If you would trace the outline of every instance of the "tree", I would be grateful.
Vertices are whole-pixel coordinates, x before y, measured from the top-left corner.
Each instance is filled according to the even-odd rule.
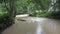
[[[0,21],[1,23],[0,23],[0,30],[3,30],[14,23],[15,21],[14,21],[15,20],[15,16],[16,16],[16,9],[15,9],[15,0],[0,0],[0,5],[3,6],[3,7],[0,8],[1,9],[3,8],[3,10],[1,11],[2,13],[0,14]],[[5,11],[3,11],[4,9]],[[6,12],[5,14],[4,12]],[[2,33],[0,32],[0,33]],[[3,12],[2,11],[3,11]]]

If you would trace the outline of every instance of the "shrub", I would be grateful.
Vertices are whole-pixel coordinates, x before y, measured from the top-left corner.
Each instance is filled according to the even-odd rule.
[[[4,12],[0,12],[0,30],[3,30],[9,26],[12,25],[12,21],[11,23],[12,19],[10,16],[9,18],[9,14]]]

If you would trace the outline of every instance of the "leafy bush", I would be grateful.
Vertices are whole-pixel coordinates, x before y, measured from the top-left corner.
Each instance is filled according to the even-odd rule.
[[[43,11],[37,11],[39,12],[34,12],[34,14],[32,15],[40,17],[45,17],[46,15],[47,14]]]
[[[0,30],[3,30],[12,24],[11,20],[12,22],[12,19],[10,16],[9,18],[9,14],[4,12],[0,12]]]
[[[48,12],[46,17],[58,19],[60,19],[60,12],[58,11],[51,11],[53,12]]]

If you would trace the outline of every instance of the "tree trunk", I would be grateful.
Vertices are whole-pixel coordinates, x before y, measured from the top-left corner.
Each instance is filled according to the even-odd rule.
[[[9,13],[10,17],[12,20],[12,22],[14,22],[16,13],[15,5],[15,1],[14,0],[10,0],[10,9]]]

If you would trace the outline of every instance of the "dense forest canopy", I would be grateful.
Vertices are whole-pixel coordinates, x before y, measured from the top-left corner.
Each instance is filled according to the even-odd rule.
[[[60,17],[60,0],[0,0],[0,20],[1,24],[0,22],[1,26],[0,24],[0,29],[3,29],[7,27],[7,26],[12,24],[13,22],[14,24],[15,17],[18,13],[18,15],[23,14],[28,14],[26,13],[31,14],[34,16],[40,17],[44,17],[57,18],[59,19]]]
[[[8,13],[11,13],[11,15],[14,13],[14,16],[15,14],[23,14],[23,13],[29,13],[29,14],[33,14],[35,17],[37,14],[38,16],[48,16],[46,14],[48,14],[49,13],[49,15],[51,15],[51,16],[57,12],[58,13],[60,12],[60,7],[59,6],[60,6],[60,0],[0,0],[0,6],[1,8],[0,8],[0,12],[4,12],[7,11]],[[12,4],[12,3],[14,3]],[[12,11],[13,11],[13,12]],[[53,13],[53,14],[52,13]],[[52,14],[52,15],[51,14]],[[49,17],[50,17],[50,16]]]

